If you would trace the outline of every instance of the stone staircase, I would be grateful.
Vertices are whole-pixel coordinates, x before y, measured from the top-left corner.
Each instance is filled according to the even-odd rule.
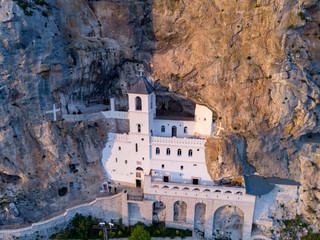
[[[132,225],[140,221],[142,221],[142,218],[140,208],[138,204],[138,203],[129,202],[128,205],[129,217],[130,225]]]

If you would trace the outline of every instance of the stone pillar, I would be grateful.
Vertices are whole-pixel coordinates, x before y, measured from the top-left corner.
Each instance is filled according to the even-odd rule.
[[[126,192],[122,194],[122,220],[124,225],[129,226],[129,218],[128,205],[127,198],[127,194]]]
[[[205,238],[211,239],[212,237],[213,231],[213,227],[214,213],[216,209],[213,205],[214,205],[214,201],[213,200],[209,200],[206,204],[206,214],[205,231]]]
[[[242,238],[245,239],[251,239],[252,227],[253,216],[254,210],[254,204],[250,204],[251,206],[246,207],[248,208],[244,208],[244,221],[243,230],[243,234]]]
[[[194,222],[195,208],[195,204],[191,201],[187,203],[187,216],[186,223],[192,225],[194,229]]]
[[[115,111],[115,103],[114,98],[110,98],[110,109],[111,111]]]
[[[146,200],[144,200],[142,206],[142,217],[146,222],[144,223],[150,223],[150,224],[152,223],[153,213],[153,205],[154,201]]]
[[[174,203],[171,201],[163,201],[163,202],[166,206],[166,223],[167,221],[169,222],[173,222],[174,220]]]

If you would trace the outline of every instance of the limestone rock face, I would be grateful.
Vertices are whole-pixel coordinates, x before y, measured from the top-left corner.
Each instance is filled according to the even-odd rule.
[[[306,199],[320,184],[319,180],[308,174],[311,170],[316,176],[319,157],[316,147],[319,143],[320,45],[320,4],[317,0],[283,1],[188,0],[110,1],[59,0],[47,1],[49,5],[40,5],[30,0],[31,6],[24,9],[13,0],[0,0],[0,158],[1,193],[8,193],[10,200],[16,202],[21,215],[31,222],[66,206],[66,198],[72,203],[77,200],[92,197],[105,177],[100,160],[108,131],[124,131],[127,123],[101,120],[95,122],[81,122],[65,123],[58,112],[58,122],[52,122],[52,115],[45,114],[55,103],[63,114],[82,112],[85,108],[107,103],[110,96],[115,96],[118,108],[125,109],[127,105],[126,91],[135,81],[139,69],[144,69],[144,74],[154,80],[159,90],[168,87],[199,103],[204,104],[215,112],[216,136],[220,125],[219,138],[209,139],[206,147],[208,171],[214,179],[230,177],[257,172],[264,176],[275,176],[293,179],[302,183],[305,192],[301,192],[301,199]],[[63,197],[58,197],[58,188],[62,183],[70,187],[69,182],[82,182],[82,188],[73,196],[71,190]],[[314,223],[319,210],[315,206],[309,209],[305,201],[298,203],[299,212],[310,213],[310,221]],[[23,213],[18,205],[32,202],[38,206],[39,214],[31,217],[26,207]],[[78,172],[70,172],[70,164],[75,165]]]

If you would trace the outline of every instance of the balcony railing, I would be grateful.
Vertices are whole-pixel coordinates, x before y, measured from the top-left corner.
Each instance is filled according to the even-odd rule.
[[[132,195],[128,194],[127,196],[127,200],[136,201],[143,201],[144,197],[144,195]]]

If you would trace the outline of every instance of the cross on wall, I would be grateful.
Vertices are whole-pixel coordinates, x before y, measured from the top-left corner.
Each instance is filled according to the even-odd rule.
[[[49,111],[46,111],[46,114],[53,113],[54,121],[58,120],[57,119],[56,113],[60,111],[60,108],[56,109],[55,104],[53,104],[53,109]]]
[[[145,71],[141,68],[139,68],[138,71],[139,72],[139,76],[142,76],[142,73]]]
[[[221,122],[219,127],[218,125],[218,129],[217,136],[219,136],[221,130],[223,130],[225,129],[221,127]]]
[[[219,135],[222,129],[223,130],[225,129],[221,127],[221,123],[220,121],[220,126],[216,127],[218,128],[217,134],[212,136],[215,138],[222,138],[220,137],[219,136]]]

